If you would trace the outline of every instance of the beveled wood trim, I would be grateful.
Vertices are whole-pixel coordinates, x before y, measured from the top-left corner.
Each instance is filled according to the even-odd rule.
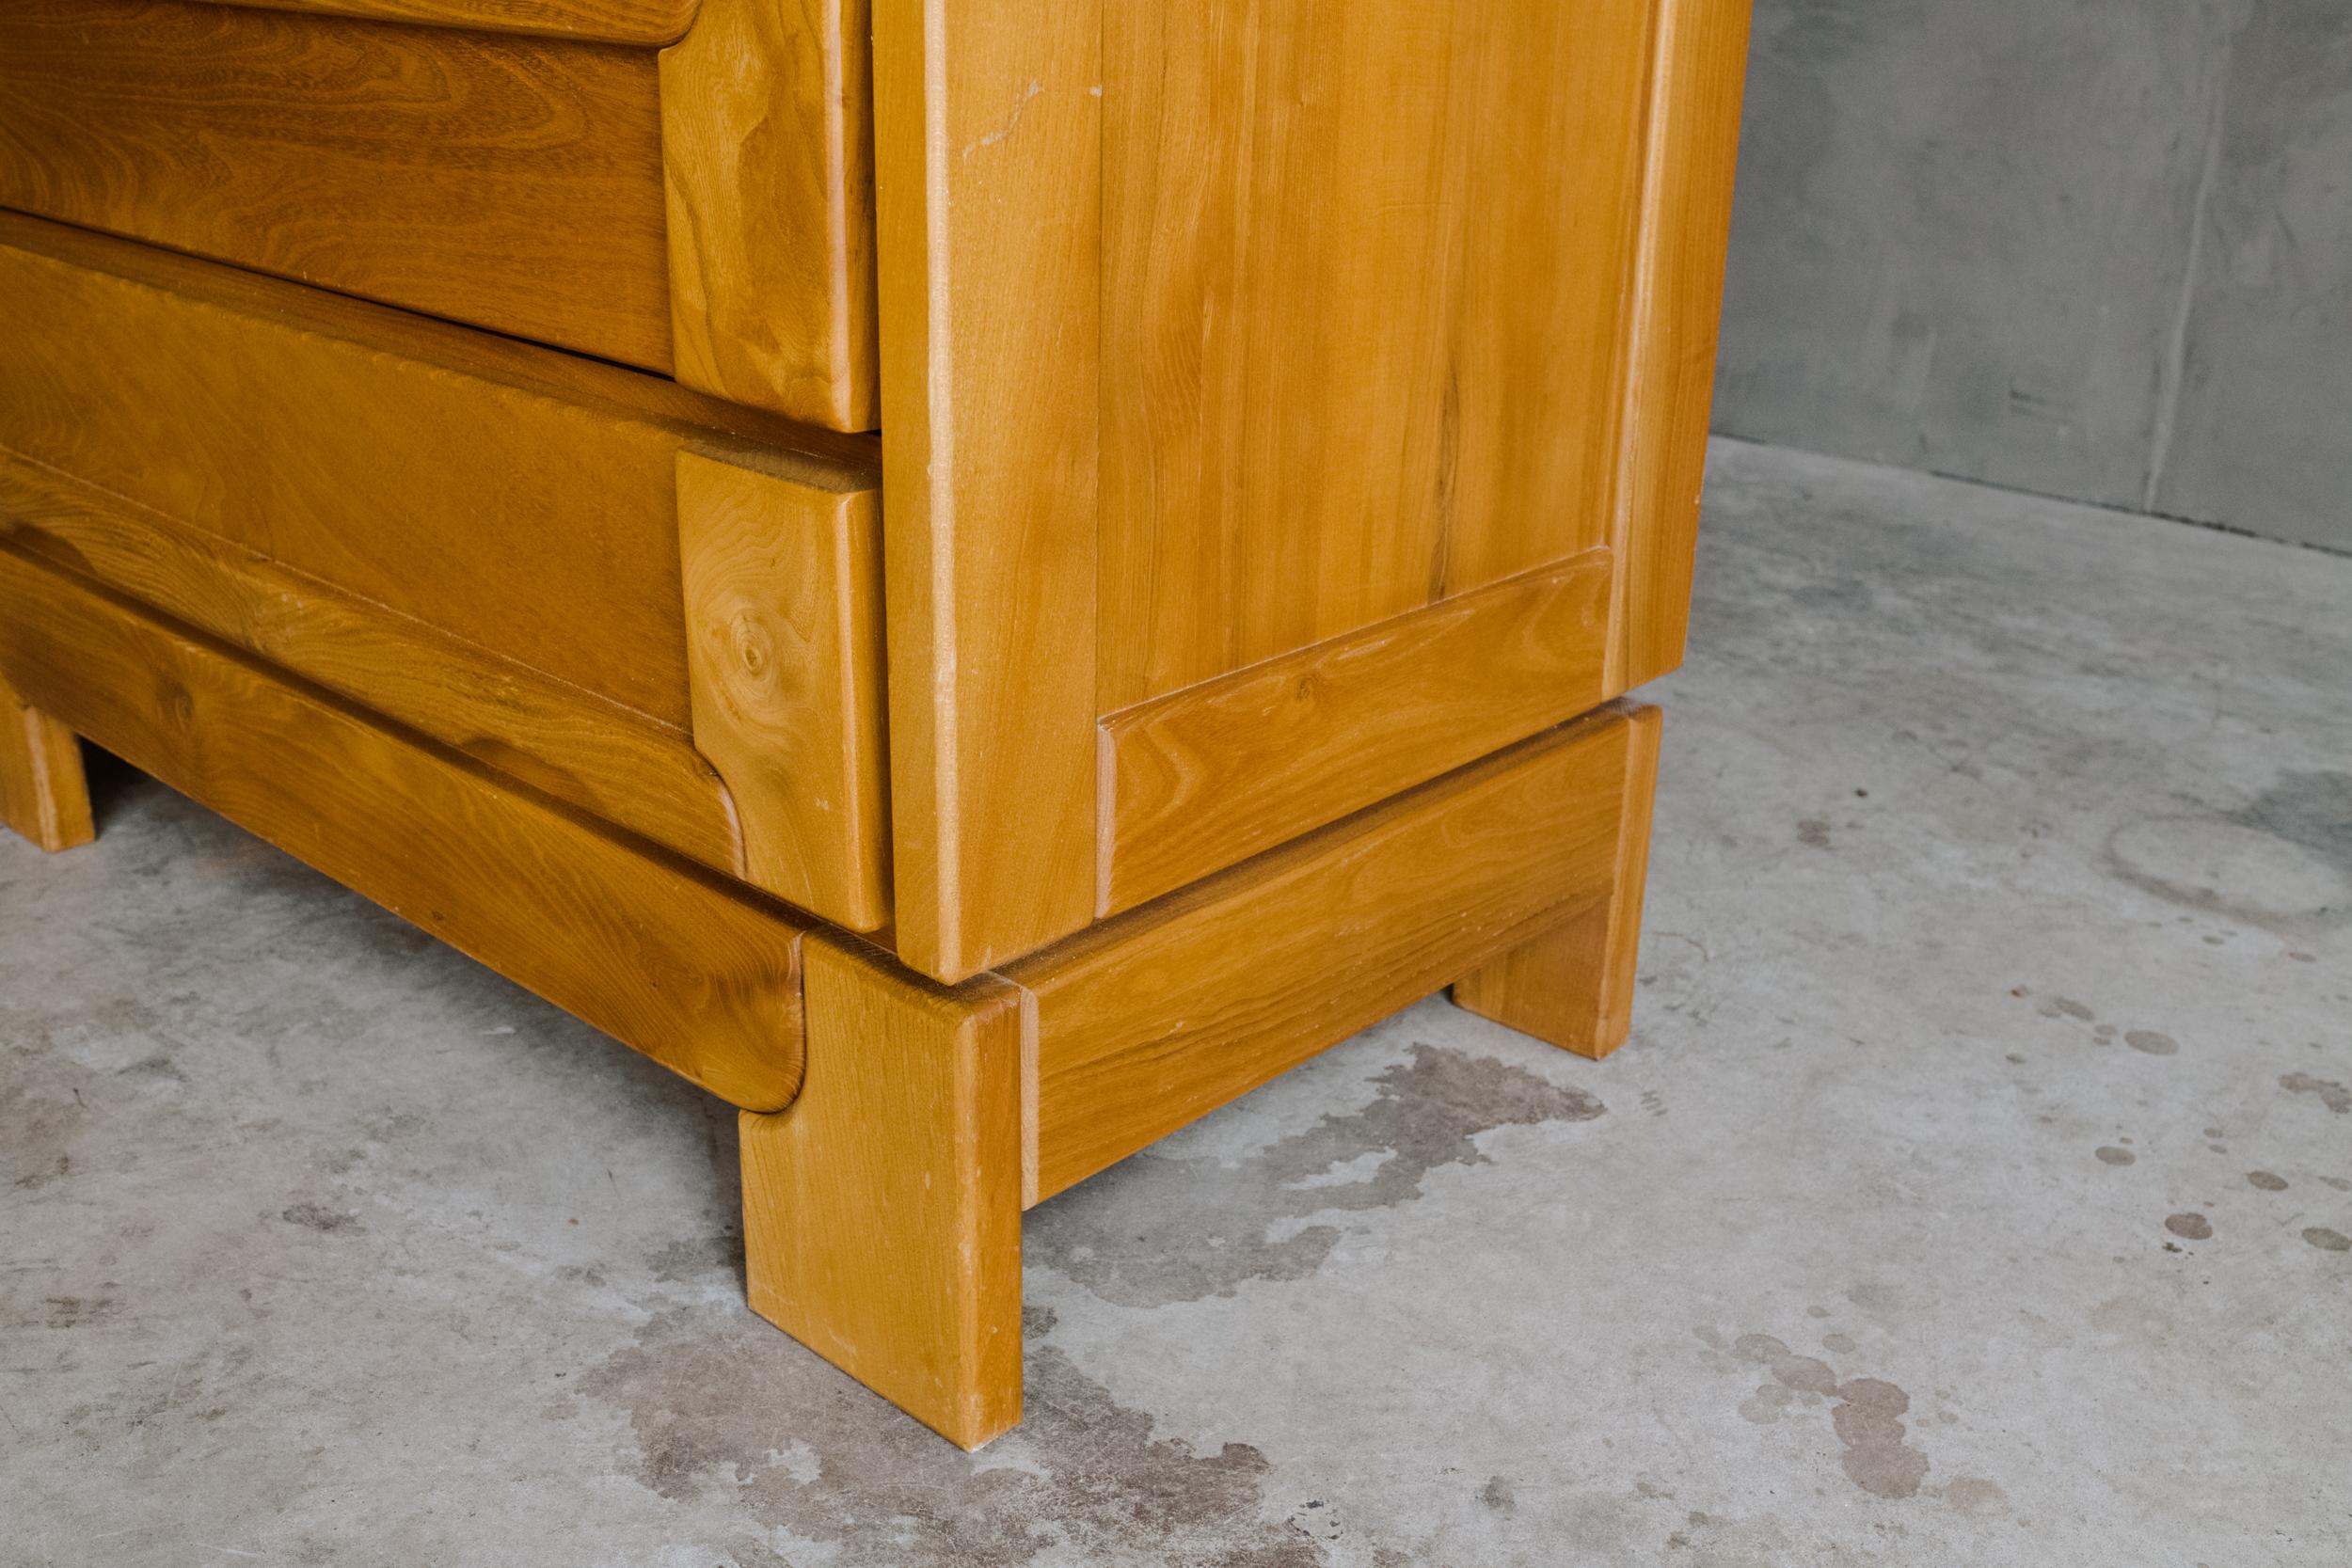
[[[1597,549],[1108,716],[1101,723],[1106,848],[1099,911],[1117,913],[1580,714],[1599,704],[1613,574],[1610,551]]]
[[[692,30],[660,57],[674,374],[687,386],[841,431],[871,430],[878,417],[870,34],[867,0],[704,0]]]
[[[872,931],[888,920],[879,508],[872,491],[821,491],[683,451],[677,457],[678,512],[694,748],[726,779],[740,827],[744,873],[754,883],[854,931]]]
[[[1643,197],[1626,345],[1614,534],[1622,573],[1608,682],[1611,691],[1627,691],[1679,665],[1685,645],[1729,231],[1752,0],[1661,0],[1644,157]]]
[[[732,1103],[766,1113],[784,1108],[798,1091],[803,1067],[799,949],[804,927],[782,908],[725,880],[609,834],[547,799],[460,756],[397,731],[256,662],[0,546],[0,670],[25,697],[72,729]]]
[[[874,18],[886,529],[897,943],[910,966],[956,981],[1087,924],[1094,910],[1096,856],[1095,644],[1100,231],[1100,0],[1017,0],[983,7],[931,0],[875,0]]]
[[[1621,704],[1535,737],[1004,968],[1002,975],[1030,992],[1035,1022],[1034,1175],[1025,1201],[1046,1198],[1547,929],[1562,911],[1604,895],[1616,873],[1638,707]]]
[[[726,787],[681,730],[458,639],[0,448],[0,540],[32,557],[87,576],[562,799],[718,870],[742,875],[744,860]]]
[[[85,768],[76,738],[71,730],[52,716],[31,705],[0,678],[0,827],[13,831],[45,851],[54,853],[90,843],[94,831]]]
[[[1022,1403],[1019,1010],[1013,988],[985,977],[951,990],[912,975],[862,943],[819,934],[805,943],[805,994],[811,1043],[804,1092],[784,1114],[740,1118],[747,1289],[754,1310],[959,1446],[972,1449],[1020,1421]]]
[[[651,46],[668,43],[684,34],[694,18],[697,0],[208,0],[217,4],[400,22],[454,28]]]

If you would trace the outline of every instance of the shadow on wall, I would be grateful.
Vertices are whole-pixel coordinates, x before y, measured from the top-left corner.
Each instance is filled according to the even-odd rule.
[[[1715,419],[1719,431],[2352,551],[2352,7],[2340,0],[1757,0]]]

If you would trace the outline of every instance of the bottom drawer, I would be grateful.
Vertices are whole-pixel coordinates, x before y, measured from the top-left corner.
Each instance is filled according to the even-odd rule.
[[[11,214],[0,214],[0,547],[107,586],[576,805],[855,930],[888,921],[876,448],[689,393],[662,380]]]
[[[640,850],[483,767],[425,744],[49,567],[0,550],[0,715],[21,717],[20,695],[45,722],[82,735],[736,1105],[768,1113],[791,1103],[804,1073],[800,941],[808,927],[731,881]]]

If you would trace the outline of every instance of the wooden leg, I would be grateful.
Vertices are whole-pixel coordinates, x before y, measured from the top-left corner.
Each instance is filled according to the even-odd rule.
[[[60,722],[28,705],[5,682],[0,682],[0,822],[47,851],[55,852],[90,843],[95,835],[82,757],[76,736]]]
[[[1613,877],[1608,892],[1597,902],[1587,901],[1564,920],[1494,958],[1453,987],[1453,1000],[1463,1008],[1584,1056],[1601,1059],[1624,1043],[1629,1033],[1649,842],[1660,730],[1660,712],[1650,707],[1633,714]]]
[[[1017,989],[987,977],[949,990],[915,976],[850,939],[812,936],[804,943],[807,1063],[801,1097],[784,1112],[740,1117],[749,1299],[756,1312],[950,1440],[973,1449],[1019,1422],[1021,1410],[1022,1030]]]

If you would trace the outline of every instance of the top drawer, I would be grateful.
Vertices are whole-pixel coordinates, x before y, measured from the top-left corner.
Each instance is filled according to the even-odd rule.
[[[837,430],[872,429],[876,404],[869,116],[863,8],[851,0],[790,8],[761,0],[281,0],[273,9],[180,0],[0,0],[0,203],[668,373],[696,388]]]

